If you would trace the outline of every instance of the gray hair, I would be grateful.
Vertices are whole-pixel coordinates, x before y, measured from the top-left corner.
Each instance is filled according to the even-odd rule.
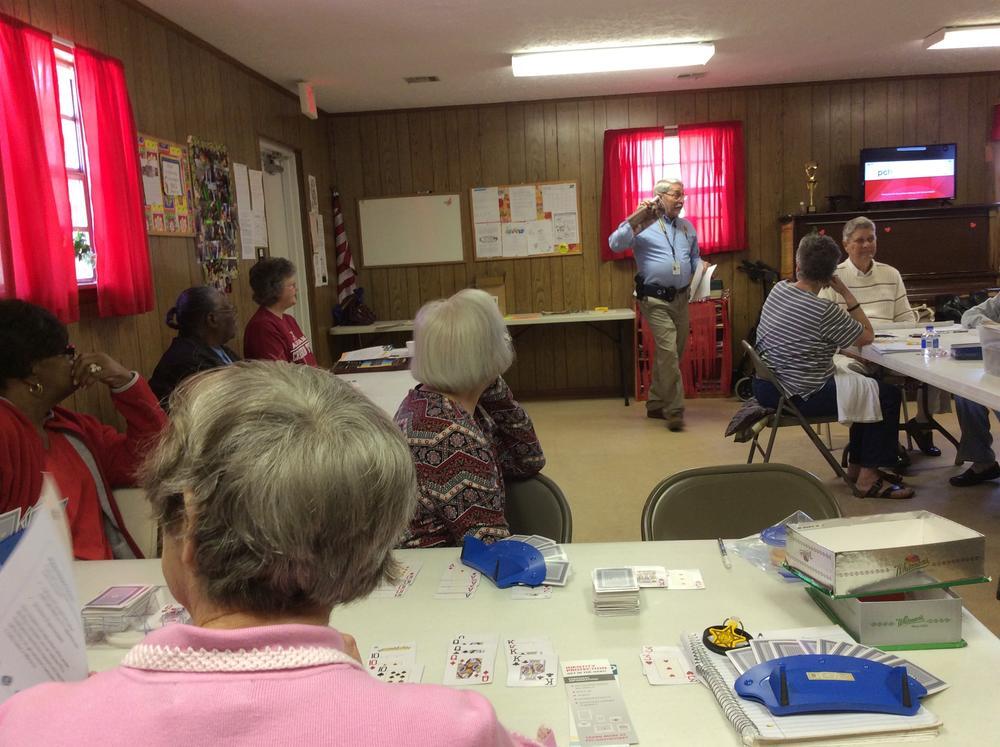
[[[391,553],[416,508],[416,474],[407,443],[394,423],[372,402],[324,370],[282,362],[244,361],[189,377],[170,397],[170,426],[140,472],[142,484],[163,527],[174,535],[187,532],[194,545],[196,573],[207,598],[224,608],[265,614],[330,607],[367,596],[382,580],[392,580],[399,571]]]
[[[414,354],[411,365],[411,373],[416,380],[444,393],[465,393],[489,384],[510,367],[514,358],[511,340],[496,302],[490,294],[478,289],[463,289],[447,299],[431,301],[418,310],[414,324]]]
[[[679,179],[670,178],[666,179],[662,179],[657,181],[654,186],[654,193],[659,194],[664,194],[668,192],[671,186],[676,185],[681,185],[683,188],[683,182]]]
[[[876,232],[876,226],[874,222],[865,216],[859,216],[847,221],[844,226],[842,237],[843,242],[847,243],[854,232],[860,229],[867,229]]]
[[[829,281],[833,277],[840,259],[841,249],[831,237],[812,232],[802,238],[796,252],[797,275],[802,279],[823,282]]]

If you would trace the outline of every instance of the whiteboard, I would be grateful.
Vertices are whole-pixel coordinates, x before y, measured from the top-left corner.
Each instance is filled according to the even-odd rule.
[[[358,205],[363,267],[371,267],[462,262],[464,259],[460,194],[435,194],[403,197],[360,199]]]

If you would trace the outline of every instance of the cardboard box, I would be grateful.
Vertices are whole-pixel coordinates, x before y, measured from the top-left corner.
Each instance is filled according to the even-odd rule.
[[[984,581],[985,537],[980,533],[927,511],[914,511],[790,524],[787,532],[786,563],[832,596],[856,596],[887,591],[899,591],[939,585],[952,585]]]
[[[859,642],[870,646],[893,647],[937,646],[944,647],[962,645],[962,600],[949,589],[929,589],[905,593],[903,600],[866,601],[856,598],[829,598],[814,590],[810,590],[815,601]]]

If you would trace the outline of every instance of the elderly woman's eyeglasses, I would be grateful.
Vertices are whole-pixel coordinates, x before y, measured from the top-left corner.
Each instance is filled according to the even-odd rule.
[[[77,351],[74,345],[70,343],[66,345],[62,353],[65,356],[73,360],[77,355]]]

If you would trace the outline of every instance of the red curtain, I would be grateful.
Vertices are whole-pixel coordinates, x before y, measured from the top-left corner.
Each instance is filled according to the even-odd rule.
[[[123,66],[118,60],[79,46],[74,51],[81,112],[88,159],[93,219],[93,240],[96,251],[98,313],[103,317],[142,313],[152,310],[154,298],[138,158],[137,132],[129,99]]]
[[[684,214],[696,227],[699,248],[702,255],[747,249],[745,211],[745,177],[743,136],[741,121],[706,124],[683,125],[678,128],[682,179],[687,197]]]
[[[0,246],[3,275],[2,294],[6,297],[17,297],[45,307],[66,323],[76,321],[79,317],[70,210],[61,131],[55,59],[50,35],[5,16],[0,16],[0,162],[6,219],[4,240]]]
[[[655,167],[663,163],[664,127],[652,127],[604,131],[604,165],[601,210],[600,238],[601,256],[603,261],[631,258],[631,250],[618,254],[611,252],[608,243],[608,237],[636,208],[641,200],[652,198],[654,181],[662,177]]]

